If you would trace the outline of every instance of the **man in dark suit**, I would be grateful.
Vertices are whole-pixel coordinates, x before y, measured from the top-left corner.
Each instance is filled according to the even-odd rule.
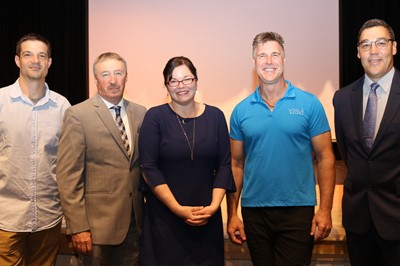
[[[347,177],[344,183],[343,202],[343,225],[345,229],[350,261],[353,266],[400,265],[400,72],[393,67],[394,56],[397,51],[397,45],[392,28],[382,20],[373,19],[364,23],[359,32],[358,41],[358,56],[366,74],[356,81],[336,92],[333,101],[335,109],[335,123],[336,135],[339,151],[348,169]]]
[[[125,60],[116,53],[104,53],[97,57],[93,66],[94,75],[98,90],[98,94],[91,98],[66,110],[59,146],[57,172],[58,186],[62,205],[67,224],[68,232],[71,236],[74,249],[83,256],[84,265],[137,265],[139,250],[139,238],[141,227],[143,196],[138,192],[138,185],[140,174],[138,162],[138,134],[146,109],[142,106],[123,99],[123,94],[127,77],[127,66]]]

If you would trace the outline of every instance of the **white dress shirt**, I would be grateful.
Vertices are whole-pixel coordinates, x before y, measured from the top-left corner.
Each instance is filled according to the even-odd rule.
[[[65,111],[71,105],[66,98],[50,90],[46,84],[46,95],[35,104],[26,96],[22,93],[18,79],[14,84],[0,89],[0,229],[13,232],[32,232],[39,231],[53,227],[62,219],[62,211],[56,181],[56,173],[57,151],[63,116]]]

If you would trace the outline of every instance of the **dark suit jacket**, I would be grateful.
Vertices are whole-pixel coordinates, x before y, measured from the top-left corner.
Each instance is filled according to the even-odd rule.
[[[353,83],[341,89],[335,93],[333,101],[335,109],[335,126],[337,142],[340,153],[348,169],[348,173],[344,183],[344,189],[342,205],[343,211],[343,225],[346,230],[359,234],[366,233],[374,224],[380,236],[387,240],[400,240],[400,72],[396,69],[394,76],[386,108],[374,143],[369,152],[362,139],[362,122],[363,118],[362,101],[363,95],[362,91],[364,76]]]
[[[132,141],[132,155],[129,159],[115,121],[107,107],[98,94],[92,98],[71,107],[66,111],[59,144],[57,170],[57,181],[62,205],[67,224],[68,233],[75,233],[90,230],[92,234],[93,244],[101,244],[116,245],[121,243],[127,234],[133,208],[139,233],[141,230],[143,196],[138,190],[138,184],[140,176],[140,171],[138,163],[138,142],[139,132],[146,109],[140,105],[124,100],[125,108],[128,116]]]

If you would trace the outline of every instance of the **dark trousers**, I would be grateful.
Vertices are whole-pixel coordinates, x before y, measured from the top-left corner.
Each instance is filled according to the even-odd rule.
[[[352,266],[400,266],[400,241],[391,241],[382,239],[379,235],[373,226],[370,231],[363,235],[358,235],[353,233],[346,230],[346,236],[350,262]],[[396,229],[400,231],[400,228]]]
[[[262,207],[250,208],[246,207],[242,208],[242,214],[247,241],[252,261],[254,266],[263,266],[267,265],[274,266],[291,266],[310,265],[311,261],[313,245],[313,238],[310,234],[314,210],[314,206],[308,206],[304,207]]]

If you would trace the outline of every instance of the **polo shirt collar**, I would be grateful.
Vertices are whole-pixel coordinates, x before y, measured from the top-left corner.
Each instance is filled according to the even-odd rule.
[[[281,98],[295,98],[295,88],[291,83],[289,80],[285,80],[285,81],[288,85],[287,89],[283,97]],[[251,98],[251,102],[259,102],[263,103],[264,102],[260,95],[259,89],[260,91],[260,86],[258,86],[253,94]]]

